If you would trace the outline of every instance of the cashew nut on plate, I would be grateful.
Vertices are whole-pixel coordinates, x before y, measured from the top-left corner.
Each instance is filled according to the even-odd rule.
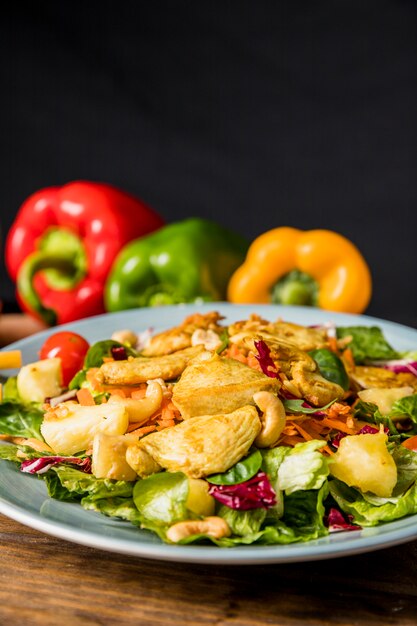
[[[230,536],[231,532],[227,522],[222,518],[215,516],[205,517],[203,520],[186,520],[175,524],[168,529],[167,534],[167,538],[172,542],[176,543],[183,539],[193,535],[200,534],[208,535],[218,539],[225,537]]]
[[[254,442],[256,446],[263,448],[270,447],[276,444],[286,424],[286,415],[284,406],[280,399],[272,393],[267,391],[261,391],[254,394],[253,398],[256,404],[262,413],[260,417],[262,426],[261,430]]]

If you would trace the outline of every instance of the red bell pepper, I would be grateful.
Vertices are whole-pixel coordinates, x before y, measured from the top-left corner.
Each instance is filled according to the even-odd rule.
[[[111,266],[118,252],[129,241],[150,233],[164,224],[163,219],[141,201],[120,190],[105,184],[80,181],[40,190],[28,198],[21,207],[7,237],[5,251],[6,263],[10,276],[17,284],[17,297],[22,308],[51,324],[68,322],[104,312],[103,287]]]

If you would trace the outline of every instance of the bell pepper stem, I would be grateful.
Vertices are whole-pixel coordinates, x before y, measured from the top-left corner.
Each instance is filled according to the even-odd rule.
[[[312,277],[305,273],[298,270],[293,270],[281,278],[274,286],[272,290],[272,302],[276,304],[289,305],[294,305],[317,306],[318,288],[317,282]]]
[[[64,255],[55,254],[49,254],[42,251],[31,253],[21,265],[17,278],[17,285],[18,291],[23,301],[49,325],[56,325],[57,315],[55,311],[44,306],[36,290],[34,283],[34,279],[37,273],[44,270],[53,269],[68,275],[74,271],[74,264],[72,258]]]

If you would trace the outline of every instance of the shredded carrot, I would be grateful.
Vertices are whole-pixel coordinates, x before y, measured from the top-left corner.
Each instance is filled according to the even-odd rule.
[[[169,420],[160,420],[156,423],[158,424],[156,428],[158,431],[171,427],[175,426],[175,420],[173,419]]]
[[[95,405],[95,402],[93,397],[89,389],[85,388],[80,388],[82,389],[78,390],[76,395],[79,403],[80,404],[84,406],[91,406]]]
[[[311,435],[298,424],[294,424],[295,429],[301,434],[303,438],[307,441],[314,439],[315,438]]]
[[[235,344],[232,344],[228,349],[225,354],[227,357],[232,358],[241,362],[247,364],[247,358]]]
[[[328,340],[329,349],[334,352],[338,354],[338,350],[337,341],[336,337],[329,337]]]
[[[348,427],[345,423],[340,420],[333,419],[327,418],[323,418],[322,420],[322,424],[328,426],[332,429],[338,430],[347,434],[355,434],[356,430]]]
[[[115,360],[111,357],[103,357],[103,359],[102,359],[104,363],[111,362],[112,362]]]
[[[123,398],[126,398],[126,394],[124,390],[122,389],[117,388],[115,389],[114,389],[109,392],[112,396],[114,395],[119,396]]]
[[[128,427],[128,431],[130,434],[134,434],[140,437],[141,437],[147,434],[156,430],[156,426],[154,425],[150,425],[148,426],[144,426],[130,431]]]
[[[253,369],[261,371],[261,367],[259,362],[255,355],[251,352],[248,354],[247,361],[247,365]]]
[[[349,366],[353,369],[354,369],[356,365],[354,359],[352,351],[350,348],[346,348],[343,352],[342,357],[343,355],[343,358]]]

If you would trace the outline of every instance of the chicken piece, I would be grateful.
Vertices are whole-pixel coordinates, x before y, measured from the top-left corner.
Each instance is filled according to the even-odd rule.
[[[174,387],[172,401],[180,411],[183,418],[187,419],[201,415],[214,415],[223,411],[228,413],[245,405],[254,405],[253,394],[259,391],[266,391],[279,392],[280,382],[276,379],[268,377],[262,373],[234,359],[213,355],[207,360],[197,359],[185,369],[179,381]]]
[[[238,344],[241,339],[249,334],[255,333],[265,339],[277,339],[285,342],[289,341],[301,350],[306,351],[327,347],[328,341],[326,331],[322,329],[310,328],[292,323],[280,321],[271,323],[256,316],[252,316],[247,322],[237,322],[228,328],[231,343]]]
[[[143,357],[131,358],[127,360],[105,362],[99,369],[96,375],[98,381],[107,385],[134,385],[156,379],[160,378],[166,381],[175,379],[180,376],[191,360],[204,351],[203,346],[198,345],[164,356],[151,358]]]
[[[417,391],[417,378],[411,373],[395,373],[389,370],[380,367],[368,366],[356,366],[354,370],[350,375],[353,381],[361,388],[395,388],[409,386]]]
[[[136,445],[145,450],[154,460],[157,464],[171,472],[180,471],[193,478],[203,477],[216,473],[224,472],[246,455],[261,429],[261,423],[256,408],[252,406],[244,406],[233,412],[196,417],[181,423],[176,426],[146,436]]]
[[[259,340],[266,342],[271,351],[271,357],[280,372],[284,374],[288,380],[283,382],[283,386],[295,396],[302,397],[315,406],[322,406],[333,400],[341,398],[345,393],[342,387],[322,377],[315,361],[308,353],[302,350],[295,344],[275,337],[269,333],[262,332],[257,335],[242,332],[239,339],[241,349],[257,353],[254,343]]]
[[[148,357],[160,356],[170,354],[176,351],[185,349],[191,346],[191,338],[195,330],[200,329],[207,330],[211,330],[219,334],[224,329],[218,323],[223,317],[217,312],[210,312],[206,314],[196,313],[185,318],[181,325],[158,334],[150,338],[142,351],[142,355]]]

